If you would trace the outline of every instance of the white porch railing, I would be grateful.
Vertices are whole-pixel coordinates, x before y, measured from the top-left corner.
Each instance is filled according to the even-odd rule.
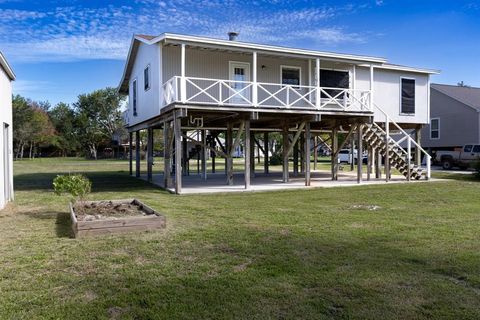
[[[177,102],[191,104],[226,106],[243,106],[267,108],[302,109],[355,112],[364,111],[371,111],[370,98],[370,91],[339,88],[333,88],[310,86],[296,86],[273,83],[266,83],[203,78],[187,77],[182,81],[182,77],[175,76],[163,84],[163,94],[162,107]],[[316,102],[318,96],[320,96],[320,101]]]

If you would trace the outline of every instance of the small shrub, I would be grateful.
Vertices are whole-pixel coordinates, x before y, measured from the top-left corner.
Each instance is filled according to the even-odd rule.
[[[270,157],[269,162],[270,165],[281,165],[283,163],[283,159],[281,154],[275,153]]]
[[[73,203],[77,201],[81,203],[85,201],[86,196],[91,192],[91,182],[88,178],[83,175],[79,174],[73,175],[58,175],[53,181],[53,186],[54,190],[57,195],[69,194],[72,198]]]

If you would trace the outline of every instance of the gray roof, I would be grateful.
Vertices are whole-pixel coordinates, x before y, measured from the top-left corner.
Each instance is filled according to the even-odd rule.
[[[475,109],[480,112],[480,88],[472,87],[464,87],[452,85],[436,84],[432,84],[431,87],[436,90],[462,103]]]

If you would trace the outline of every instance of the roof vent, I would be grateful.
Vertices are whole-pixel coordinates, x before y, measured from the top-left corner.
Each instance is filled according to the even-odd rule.
[[[238,32],[228,32],[228,36],[230,41],[235,41],[237,38],[239,34]]]

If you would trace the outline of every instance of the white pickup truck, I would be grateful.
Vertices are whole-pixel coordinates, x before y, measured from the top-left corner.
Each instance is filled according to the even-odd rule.
[[[456,166],[462,169],[466,169],[475,165],[480,159],[480,145],[468,144],[463,147],[461,151],[437,151],[436,153],[434,162],[442,165],[443,169],[449,170]]]

